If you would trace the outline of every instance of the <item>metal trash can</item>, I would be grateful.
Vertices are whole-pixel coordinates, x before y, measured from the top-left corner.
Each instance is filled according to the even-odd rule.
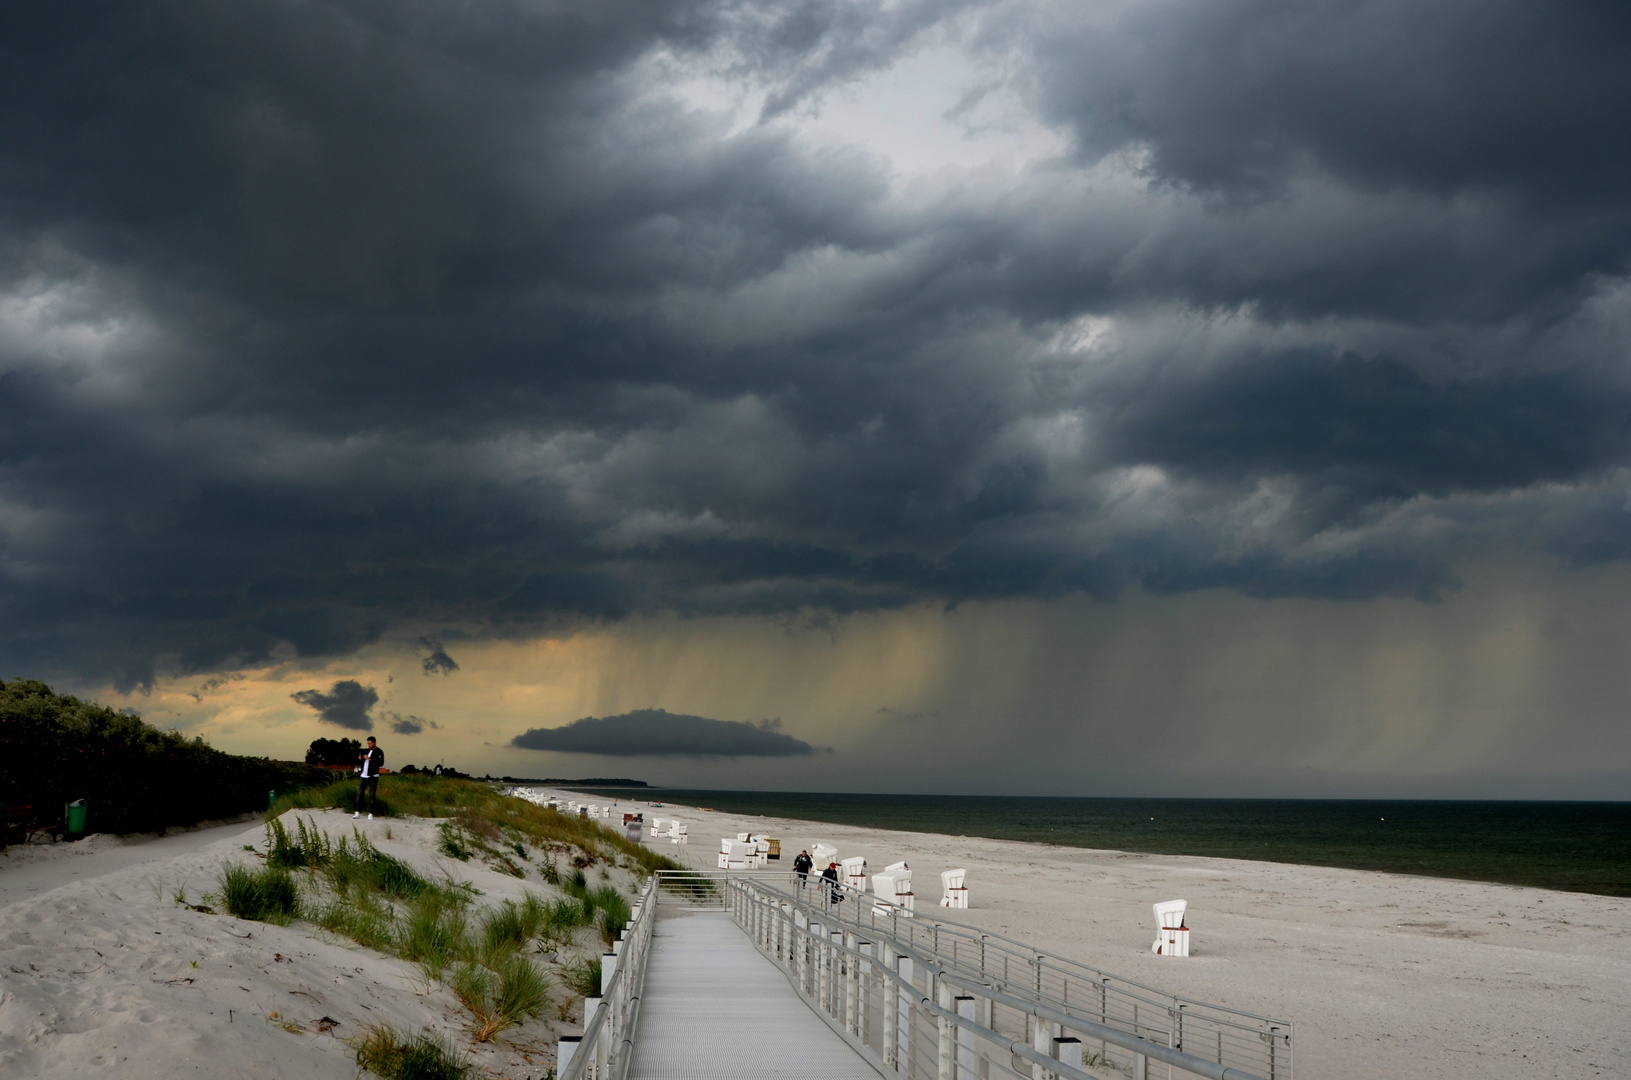
[[[85,830],[88,801],[80,798],[65,805],[65,819],[67,839],[71,840],[81,838]]]

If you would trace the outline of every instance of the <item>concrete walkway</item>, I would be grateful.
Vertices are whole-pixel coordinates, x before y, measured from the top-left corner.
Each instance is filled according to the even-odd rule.
[[[748,1080],[771,1077],[817,1080],[878,1080],[879,1075],[805,1004],[783,974],[761,955],[725,911],[663,910],[656,924],[629,1075],[634,1080]]]

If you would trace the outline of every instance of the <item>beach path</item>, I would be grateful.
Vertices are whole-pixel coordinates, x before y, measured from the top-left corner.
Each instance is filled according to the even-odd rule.
[[[656,926],[629,1076],[635,1080],[720,1080],[773,1077],[831,1080],[877,1080],[878,1074],[801,1000],[784,975],[762,956],[724,911],[664,913]]]
[[[251,821],[237,822],[180,832],[135,843],[120,842],[113,846],[80,848],[78,844],[55,844],[36,850],[25,848],[10,849],[19,859],[13,866],[10,859],[0,863],[0,907],[37,896],[68,884],[92,879],[129,867],[151,862],[157,862],[202,849],[215,842],[243,833],[245,844],[260,841],[263,827],[258,819]],[[116,839],[98,835],[79,844]]]

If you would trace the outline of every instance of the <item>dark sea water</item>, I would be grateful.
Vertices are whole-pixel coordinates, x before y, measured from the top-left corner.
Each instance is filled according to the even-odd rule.
[[[660,799],[721,810],[876,827],[1154,853],[1226,857],[1438,876],[1631,897],[1631,803],[1069,798],[845,794],[651,789],[625,792],[635,799]]]

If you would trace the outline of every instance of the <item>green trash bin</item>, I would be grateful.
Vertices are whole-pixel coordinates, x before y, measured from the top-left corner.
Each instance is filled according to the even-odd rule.
[[[274,789],[268,791],[268,809],[271,809],[275,804],[277,797],[277,791]]]
[[[80,799],[66,804],[65,811],[66,832],[69,840],[79,839],[84,835],[87,811],[87,800]]]

